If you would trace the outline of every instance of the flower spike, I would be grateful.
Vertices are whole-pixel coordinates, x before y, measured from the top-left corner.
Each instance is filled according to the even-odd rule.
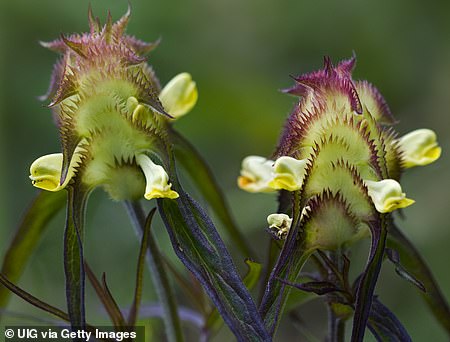
[[[410,168],[416,166],[422,166],[430,164],[439,158],[441,154],[441,147],[438,146],[437,139],[435,132],[429,129],[418,129],[407,134],[398,140],[399,147],[402,153],[402,166],[405,168]]]

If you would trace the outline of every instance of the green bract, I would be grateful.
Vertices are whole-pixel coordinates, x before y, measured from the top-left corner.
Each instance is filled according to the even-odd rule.
[[[398,182],[403,168],[427,164],[439,158],[440,149],[437,145],[435,134],[429,130],[419,130],[399,139],[391,126],[395,121],[385,101],[376,88],[366,81],[354,81],[350,75],[355,63],[355,58],[341,62],[335,67],[326,57],[324,69],[297,77],[295,86],[285,92],[302,97],[286,122],[284,131],[272,160],[253,156],[245,159],[238,183],[242,189],[253,192],[276,190],[298,191],[302,207],[307,209],[300,222],[306,245],[313,249],[335,249],[367,234],[369,222],[381,213],[385,213],[411,205],[414,201],[406,198]]]

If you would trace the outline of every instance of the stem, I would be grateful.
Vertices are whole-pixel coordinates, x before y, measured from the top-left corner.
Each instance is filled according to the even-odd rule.
[[[156,292],[161,303],[164,312],[163,319],[166,330],[167,337],[170,342],[183,341],[183,337],[181,327],[174,295],[168,279],[167,274],[164,268],[162,259],[155,240],[151,234],[149,240],[147,258],[147,262]],[[132,222],[138,236],[141,237],[143,233],[145,224],[145,214],[139,202],[135,201],[125,201],[125,207]]]
[[[332,306],[334,299],[334,294],[329,294],[328,308],[329,340],[331,342],[343,342],[345,335],[345,319],[338,316]],[[342,275],[344,266],[343,265],[343,259],[342,257],[343,253],[342,248],[339,248],[335,251],[330,252],[329,256],[331,260],[335,266],[334,270],[329,269],[329,277],[336,278],[332,280],[342,283],[338,286],[342,287],[344,285]],[[327,258],[327,256],[324,257]]]
[[[329,305],[328,308],[328,313],[329,319],[328,317],[329,333],[329,341],[332,342],[342,342],[344,341],[345,331],[345,321],[340,318],[336,316],[333,310]]]

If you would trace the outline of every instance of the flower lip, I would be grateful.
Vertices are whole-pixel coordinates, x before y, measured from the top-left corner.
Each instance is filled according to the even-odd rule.
[[[439,158],[441,154],[441,148],[438,144],[435,132],[429,129],[419,129],[411,132],[398,139],[399,147],[402,153],[402,167],[409,168],[416,166],[422,166],[430,164]]]
[[[365,180],[364,182],[368,189],[368,194],[372,199],[375,206],[378,212],[383,213],[387,213],[397,209],[404,208],[412,205],[415,201],[406,197],[405,193],[403,193],[400,184],[396,181],[392,179],[385,179],[380,181],[375,181]]]
[[[169,182],[169,178],[166,172],[163,167],[154,163],[147,155],[143,154],[138,154],[136,157],[136,162],[141,168],[145,176],[146,180],[146,187],[144,197],[148,200],[155,198],[167,198],[174,199],[179,197],[178,193],[171,189],[171,185]]]
[[[61,172],[63,157],[62,153],[53,153],[55,154],[46,155],[39,158],[34,161],[30,167],[30,175],[29,177],[32,181],[33,186],[46,190],[54,192],[65,188],[70,179],[71,178],[67,177],[64,183],[60,185]]]

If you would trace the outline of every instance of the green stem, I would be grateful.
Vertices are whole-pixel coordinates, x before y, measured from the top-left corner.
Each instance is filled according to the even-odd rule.
[[[147,262],[156,291],[164,312],[164,320],[168,341],[173,342],[178,342],[183,341],[183,336],[174,295],[167,276],[156,242],[150,233],[149,240],[147,258]],[[125,206],[138,236],[141,237],[144,231],[145,223],[145,214],[139,202],[135,201],[126,201]]]

